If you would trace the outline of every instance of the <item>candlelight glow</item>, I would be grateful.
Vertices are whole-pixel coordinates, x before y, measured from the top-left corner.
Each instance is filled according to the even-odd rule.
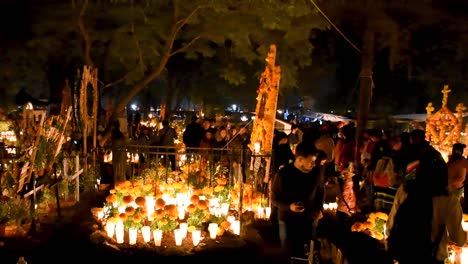
[[[134,228],[129,228],[128,232],[129,236],[129,244],[131,245],[135,245],[137,241],[138,229]]]
[[[218,229],[218,224],[216,223],[210,223],[208,227],[208,228],[210,234],[210,238],[212,239],[216,239],[216,237]]]
[[[191,232],[192,234],[192,241],[194,246],[197,246],[199,243],[201,239],[201,231],[199,230],[195,230]]]
[[[119,221],[116,225],[115,229],[116,239],[117,243],[121,244],[124,243],[124,225],[122,221]]]
[[[147,244],[151,239],[151,231],[149,226],[143,226],[141,229],[143,239]]]
[[[162,230],[157,229],[153,231],[153,235],[155,246],[161,246],[162,237],[163,233]]]
[[[175,229],[174,231],[175,243],[177,246],[181,246],[182,244],[183,237],[182,233],[180,229]]]

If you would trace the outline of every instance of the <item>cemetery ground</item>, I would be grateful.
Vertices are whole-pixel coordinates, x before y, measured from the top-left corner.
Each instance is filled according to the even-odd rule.
[[[116,246],[116,244],[108,243],[105,234],[97,224],[90,211],[92,207],[100,206],[105,197],[105,192],[98,192],[91,195],[83,195],[81,200],[73,206],[62,208],[60,218],[56,212],[41,216],[35,232],[29,234],[24,237],[0,237],[0,264],[12,264],[17,262],[20,256],[24,257],[28,264],[41,263],[83,263],[90,262],[113,263],[131,263],[146,262],[171,263],[175,261],[193,261],[205,263],[239,263],[244,262],[269,263],[287,263],[279,254],[279,244],[276,229],[269,221],[258,221],[250,223],[243,231],[241,238],[233,236],[224,236],[213,241],[207,236],[199,245],[187,253],[173,245],[164,249],[164,253],[160,254],[153,245],[148,246],[141,243],[134,246]]]

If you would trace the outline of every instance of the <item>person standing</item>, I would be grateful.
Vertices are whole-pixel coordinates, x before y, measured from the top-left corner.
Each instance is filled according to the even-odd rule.
[[[162,149],[163,152],[165,152],[164,157],[164,161],[167,167],[167,162],[169,161],[170,162],[171,170],[174,171],[176,170],[175,151],[176,153],[174,140],[177,139],[177,134],[176,130],[172,127],[170,125],[168,120],[163,120],[162,123],[163,127],[159,132],[160,139],[161,145],[162,146],[167,147]]]
[[[188,149],[187,152],[195,152],[194,149],[189,149],[192,148],[198,148],[200,145],[201,140],[204,134],[203,131],[204,131],[202,126],[198,123],[198,119],[196,115],[193,115],[191,119],[191,123],[187,125],[183,134],[183,142]]]
[[[273,180],[272,189],[272,202],[274,206],[278,207],[278,215],[279,235],[283,252],[289,257],[304,257],[304,245],[309,243],[312,237],[314,221],[321,218],[324,200],[324,188],[323,179],[313,169],[316,165],[316,160],[319,153],[313,145],[302,142],[296,146],[295,159],[293,163],[287,165],[279,170]]]
[[[461,143],[457,143],[452,146],[452,154],[449,156],[447,164],[448,166],[448,188],[450,192],[454,192],[457,196],[457,197],[461,197],[464,192],[464,185],[466,181],[466,176],[468,169],[468,161],[463,155],[464,150],[466,145]]]

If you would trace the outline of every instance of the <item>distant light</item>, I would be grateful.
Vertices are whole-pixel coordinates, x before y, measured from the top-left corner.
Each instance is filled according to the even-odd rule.
[[[277,111],[278,114],[283,114],[283,110],[279,109]]]
[[[244,122],[248,120],[248,119],[245,115],[241,117],[240,120]]]
[[[137,109],[137,105],[136,104],[132,104],[131,106],[132,110],[136,111],[135,110]]]
[[[235,105],[234,103],[232,106],[233,111],[236,111],[237,107],[236,103]]]
[[[149,113],[148,116],[149,118],[153,118],[153,114],[151,113]]]
[[[150,107],[150,111],[154,111],[156,110],[152,107]]]
[[[254,120],[255,118],[255,116],[251,116],[251,120]]]
[[[33,104],[30,102],[28,102],[25,107],[26,110],[33,110]]]

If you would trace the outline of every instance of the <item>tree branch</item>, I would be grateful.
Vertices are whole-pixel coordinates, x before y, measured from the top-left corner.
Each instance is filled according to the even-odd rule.
[[[184,45],[180,48],[174,51],[169,55],[172,56],[178,53],[180,53],[184,51],[192,45],[199,39],[202,37],[200,36],[196,36],[185,45]]]
[[[121,78],[116,80],[116,81],[106,84],[101,88],[103,89],[107,89],[120,83],[126,80],[132,71],[128,71],[128,72],[121,77]]]
[[[167,43],[167,51],[168,51],[170,55],[171,53],[175,39],[182,28],[187,22],[191,17],[193,17],[200,8],[201,7],[196,7],[187,17],[183,19],[176,22],[173,26],[171,30],[171,35]]]
[[[138,64],[140,67],[141,73],[144,74],[145,70],[144,62],[143,60],[143,56],[140,45],[135,32],[133,22],[132,24],[132,33],[136,44],[136,48],[138,52],[138,60],[139,60]]]
[[[91,42],[89,34],[86,29],[84,23],[83,18],[87,8],[88,2],[88,0],[85,0],[82,6],[79,14],[77,23],[79,31],[83,39],[84,43],[84,57],[86,65],[90,66],[94,66],[90,53],[91,53]]]

